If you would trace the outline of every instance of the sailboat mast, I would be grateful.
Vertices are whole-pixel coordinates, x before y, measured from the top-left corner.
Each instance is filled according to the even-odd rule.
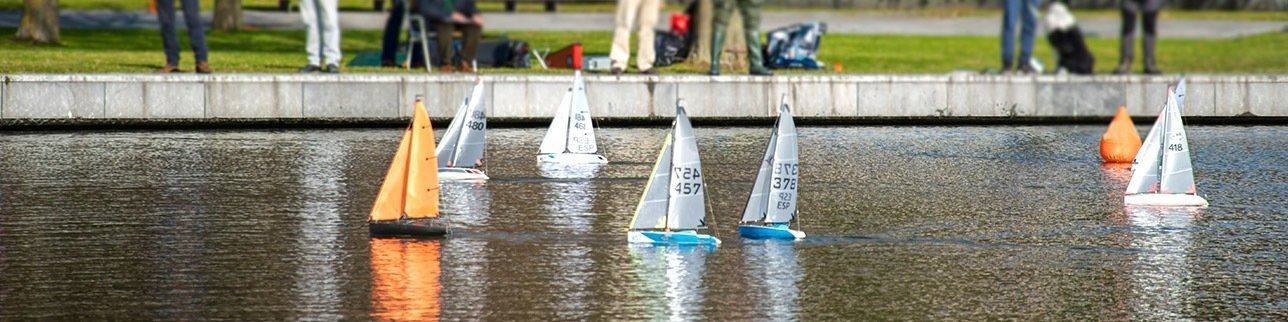
[[[1172,107],[1168,102],[1175,93],[1170,89],[1167,94],[1169,97],[1165,101],[1163,108],[1163,124],[1160,132],[1161,136],[1158,143],[1160,147],[1157,154],[1157,159],[1158,180],[1156,180],[1155,185],[1159,187],[1158,190],[1161,191],[1162,181],[1164,174],[1164,158],[1166,149],[1168,145],[1169,136],[1168,132],[1170,120],[1170,110]]]

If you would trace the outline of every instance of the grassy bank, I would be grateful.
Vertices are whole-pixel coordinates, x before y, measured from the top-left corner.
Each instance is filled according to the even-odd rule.
[[[999,66],[999,45],[996,37],[961,36],[903,36],[830,34],[825,36],[819,58],[831,66],[838,63],[844,73],[942,73],[958,70],[978,71]],[[6,39],[0,40],[0,73],[147,73],[165,63],[157,30],[62,30],[62,45],[45,45],[35,46]],[[1288,60],[1283,59],[1283,53],[1288,51],[1288,33],[1273,33],[1233,39],[1210,40],[1196,39],[1163,39],[1159,41],[1159,60],[1162,70],[1171,73],[1288,73]],[[302,31],[245,31],[241,32],[211,32],[209,38],[211,66],[219,73],[290,73],[305,63],[303,48],[304,36]],[[611,36],[610,32],[545,32],[526,31],[506,33],[510,38],[527,40],[534,49],[557,49],[575,41],[581,41],[590,55],[607,55]],[[343,36],[343,48],[346,64],[360,54],[370,55],[378,53],[380,46],[380,31],[346,31]],[[1088,40],[1097,60],[1096,71],[1101,74],[1111,71],[1118,58],[1118,39],[1093,38]],[[346,67],[346,73],[407,73],[401,69],[369,67]],[[660,69],[664,73],[703,73],[706,68],[681,64]],[[1054,65],[1053,55],[1044,41],[1039,41],[1036,55],[1048,66]],[[186,36],[181,36],[183,69],[191,71],[192,57],[186,43]],[[502,69],[488,69],[486,73],[553,73],[558,71]],[[0,34],[11,35],[17,31],[12,28],[0,28]],[[797,73],[832,73],[828,71],[789,71]]]

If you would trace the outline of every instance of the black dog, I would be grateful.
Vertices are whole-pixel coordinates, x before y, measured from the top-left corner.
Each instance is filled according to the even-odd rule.
[[[1047,36],[1049,42],[1057,53],[1058,57],[1057,69],[1062,68],[1071,73],[1078,74],[1092,74],[1094,59],[1087,46],[1080,28],[1076,24],[1076,20],[1069,11],[1066,5],[1060,2],[1055,2],[1049,7],[1046,19],[1047,25],[1050,30]]]

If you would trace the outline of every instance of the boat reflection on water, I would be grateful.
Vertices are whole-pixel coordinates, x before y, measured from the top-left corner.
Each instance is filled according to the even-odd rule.
[[[703,320],[702,314],[704,289],[702,281],[707,255],[715,249],[715,245],[679,245],[657,246],[642,244],[633,244],[629,247],[636,274],[640,280],[637,284],[641,287],[641,297],[645,307],[656,309],[658,311],[644,312],[645,320],[665,320],[669,321],[692,320]]]
[[[440,294],[441,290],[440,249],[442,241],[433,239],[396,239],[374,238],[370,240],[372,281],[371,292],[372,310],[370,316],[377,320],[419,321],[438,320],[441,312]]]
[[[1185,311],[1186,307],[1193,302],[1195,295],[1191,289],[1192,278],[1188,266],[1188,249],[1191,243],[1191,227],[1195,219],[1201,216],[1202,208],[1125,207],[1131,230],[1131,247],[1136,253],[1136,257],[1132,264],[1128,274],[1132,288],[1130,302],[1130,320],[1172,320],[1183,319],[1189,316]]]
[[[587,179],[596,177],[603,164],[569,164],[547,163],[541,163],[537,166],[541,176],[548,178],[563,179],[567,179],[582,178]]]
[[[743,259],[747,268],[747,281],[754,293],[748,295],[748,300],[759,308],[759,317],[772,321],[787,321],[799,319],[797,315],[800,308],[798,304],[799,292],[797,285],[803,277],[803,272],[799,267],[794,241],[772,239],[758,240],[742,239]]]
[[[588,243],[570,239],[568,243],[560,245],[557,250],[550,250],[547,256],[557,268],[557,273],[550,277],[555,281],[550,286],[554,294],[559,294],[561,300],[554,305],[558,308],[558,319],[569,319],[582,320],[590,318],[586,315],[590,310],[588,299],[591,293],[589,288],[594,269],[594,263],[590,256],[592,248]],[[595,200],[595,181],[588,180],[552,180],[542,183],[545,203],[543,204],[544,214],[538,219],[534,219],[534,223],[539,222],[552,231],[579,236],[587,236],[593,233],[592,218],[596,217],[592,211]],[[572,167],[584,168],[586,165],[542,165],[542,169],[553,167],[561,169]],[[572,174],[585,172],[566,172]]]

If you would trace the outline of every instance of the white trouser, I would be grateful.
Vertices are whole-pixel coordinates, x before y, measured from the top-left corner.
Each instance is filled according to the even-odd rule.
[[[661,4],[660,0],[618,0],[613,41],[610,56],[613,67],[625,70],[630,56],[629,38],[630,29],[638,17],[638,43],[636,65],[639,70],[647,70],[652,68],[655,60],[654,39],[654,28],[657,22]]]
[[[338,0],[300,0],[300,11],[303,21],[306,25],[306,52],[308,56],[308,64],[322,66],[322,58],[319,54],[319,50],[325,56],[326,62],[341,65],[340,30],[338,22]]]

